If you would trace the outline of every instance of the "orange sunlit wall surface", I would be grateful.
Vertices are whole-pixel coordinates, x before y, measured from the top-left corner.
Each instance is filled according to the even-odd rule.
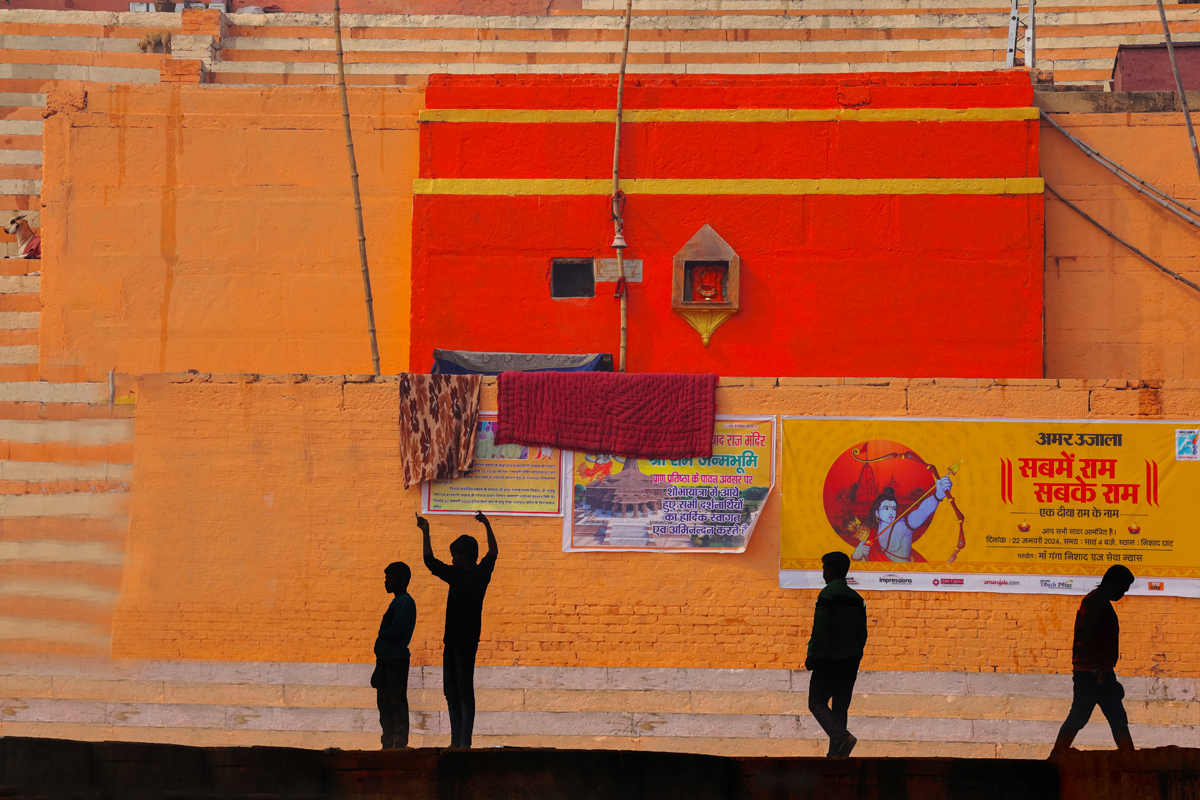
[[[1040,377],[1042,373],[1043,199],[1037,152],[1037,116],[1028,75],[1022,71],[789,77],[660,76],[627,78],[621,158],[626,259],[642,262],[641,279],[629,288],[629,370],[783,376]],[[613,258],[610,201],[616,90],[614,76],[433,77],[421,115],[419,177],[414,186],[411,369],[429,369],[433,348],[552,353],[617,352],[620,315],[611,274],[598,269],[593,297],[551,297],[553,259]],[[707,344],[672,304],[672,259],[707,224],[740,257],[740,305]]]

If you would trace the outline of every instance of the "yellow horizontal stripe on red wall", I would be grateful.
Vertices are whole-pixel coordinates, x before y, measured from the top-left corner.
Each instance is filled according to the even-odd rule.
[[[694,195],[949,195],[955,194],[992,195],[1041,194],[1044,189],[1043,178],[1015,178],[833,179],[631,179],[621,181],[621,190],[627,194]],[[421,178],[413,181],[414,195],[609,195],[612,189],[612,181],[605,179],[499,179],[477,178]]]
[[[1039,110],[1034,107],[956,109],[934,108],[877,108],[791,109],[631,109],[623,111],[623,121],[633,123],[698,122],[815,122],[838,121],[879,122],[917,121],[922,122],[993,122],[1033,120],[1038,118]],[[487,123],[615,123],[615,109],[425,109],[418,114],[420,122]]]

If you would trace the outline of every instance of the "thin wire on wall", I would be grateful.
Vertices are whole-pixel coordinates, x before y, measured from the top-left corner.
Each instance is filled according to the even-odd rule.
[[[1067,200],[1049,184],[1045,184],[1045,188],[1058,199],[1107,235],[1167,275],[1199,292],[1200,286],[1166,267],[1109,229],[1071,202]]]

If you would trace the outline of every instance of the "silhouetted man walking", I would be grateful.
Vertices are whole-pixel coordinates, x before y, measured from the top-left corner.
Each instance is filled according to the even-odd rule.
[[[1119,658],[1119,621],[1112,603],[1125,595],[1135,581],[1132,572],[1124,566],[1114,565],[1107,570],[1098,588],[1084,597],[1076,614],[1073,647],[1073,703],[1052,750],[1051,758],[1055,758],[1068,750],[1079,732],[1087,724],[1097,704],[1108,721],[1118,748],[1122,750],[1134,750],[1134,745],[1128,726],[1128,719],[1122,702],[1125,692],[1115,674],[1115,666]]]
[[[404,562],[394,562],[385,568],[385,590],[395,596],[383,617],[374,647],[376,667],[371,679],[371,686],[377,690],[377,703],[382,731],[381,741],[383,749],[398,749],[407,747],[409,736],[409,718],[407,692],[407,684],[410,661],[409,645],[415,628],[416,608],[414,600],[407,592],[411,577],[411,569]]]
[[[849,756],[858,740],[847,731],[848,711],[867,636],[865,604],[861,596],[848,586],[845,579],[850,567],[850,557],[843,552],[830,552],[822,557],[823,575],[826,585],[818,596],[805,665],[811,671],[808,708],[830,738],[828,757]]]
[[[476,655],[480,638],[482,606],[496,561],[498,546],[488,519],[481,511],[474,518],[485,526],[489,550],[478,564],[478,543],[472,536],[461,535],[450,546],[451,566],[434,558],[428,523],[423,517],[417,516],[417,523],[423,534],[424,563],[433,574],[448,584],[445,622],[443,664],[443,689],[447,702],[451,728],[451,747],[471,748],[475,706],[473,675]]]

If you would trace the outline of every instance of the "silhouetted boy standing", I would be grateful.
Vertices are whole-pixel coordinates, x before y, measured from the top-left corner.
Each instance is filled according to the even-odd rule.
[[[849,756],[858,740],[847,731],[848,710],[867,638],[867,624],[864,599],[848,586],[845,579],[850,567],[850,557],[843,552],[830,552],[822,557],[823,575],[826,585],[818,595],[805,666],[811,671],[808,709],[830,738],[828,757]]]
[[[480,639],[482,606],[496,561],[498,546],[488,519],[481,511],[474,518],[485,526],[489,549],[478,565],[478,542],[468,535],[459,536],[450,546],[451,566],[434,558],[428,523],[423,517],[417,516],[417,523],[423,534],[424,565],[436,576],[448,584],[445,622],[443,664],[443,689],[447,702],[451,728],[451,747],[471,748],[475,706],[473,675],[476,655]]]
[[[1075,619],[1073,647],[1073,704],[1053,746],[1052,759],[1069,749],[1079,731],[1088,723],[1095,708],[1098,704],[1109,723],[1116,744],[1120,750],[1134,750],[1134,745],[1122,701],[1125,693],[1115,674],[1115,666],[1119,658],[1119,621],[1112,603],[1125,595],[1135,581],[1132,572],[1124,566],[1114,565],[1107,570],[1098,588],[1083,598]]]
[[[374,647],[376,666],[370,684],[377,690],[377,703],[382,731],[381,741],[383,749],[396,749],[408,747],[409,723],[407,685],[410,657],[409,645],[415,628],[416,608],[414,600],[407,592],[411,577],[411,569],[404,562],[394,562],[385,568],[385,590],[395,596],[383,617]]]

